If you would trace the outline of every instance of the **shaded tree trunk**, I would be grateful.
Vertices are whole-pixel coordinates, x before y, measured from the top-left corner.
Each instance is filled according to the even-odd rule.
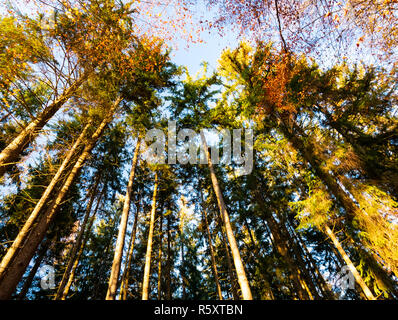
[[[158,184],[158,174],[159,173],[155,172],[155,182],[153,194],[152,205],[150,220],[149,232],[147,246],[145,262],[144,275],[143,281],[142,296],[142,300],[148,300],[149,296],[149,283],[151,264],[151,260],[153,240],[154,225],[155,221],[156,207],[157,196]]]
[[[137,232],[137,226],[139,214],[141,206],[140,207],[141,200],[140,198],[136,207],[136,211],[134,219],[132,233],[130,239],[128,255],[126,263],[125,270],[124,270],[121,282],[120,297],[123,301],[127,299],[128,287],[130,273],[131,267],[131,263],[134,250],[134,246]]]

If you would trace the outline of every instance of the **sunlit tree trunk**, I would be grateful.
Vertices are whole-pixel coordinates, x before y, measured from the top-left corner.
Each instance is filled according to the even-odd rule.
[[[331,230],[329,226],[326,225],[324,228],[326,233],[330,238],[348,267],[357,282],[368,300],[376,300],[376,299],[363,279],[352,262],[351,260],[342,247],[339,241],[332,230]]]
[[[64,91],[57,99],[48,106],[23,130],[8,145],[0,154],[0,177],[2,177],[6,171],[7,166],[17,162],[23,150],[27,148],[31,141],[37,136],[40,131],[46,124],[65,103],[78,89],[86,80],[88,76],[88,73],[84,73],[83,75],[67,88]]]
[[[124,203],[119,230],[114,256],[109,283],[106,300],[114,300],[116,296],[117,287],[119,279],[120,269],[122,261],[123,251],[124,246],[129,214],[134,180],[138,159],[140,144],[140,138],[138,138],[135,150],[133,159],[126,193]]]
[[[204,134],[205,133],[201,132],[201,137],[203,146],[207,160],[213,186],[216,196],[218,204],[225,228],[228,241],[230,246],[235,267],[243,299],[246,300],[252,300],[252,296],[249,283],[246,274],[241,258],[239,250],[232,228],[227,210],[224,201],[213,166],[208,149]]]
[[[157,193],[158,187],[158,174],[159,173],[155,172],[155,181],[153,194],[152,205],[149,230],[147,246],[145,262],[144,275],[143,281],[142,296],[142,300],[148,300],[149,296],[149,283],[151,264],[151,260],[153,240],[154,227],[156,210]]]
[[[86,210],[80,229],[75,242],[70,252],[68,262],[66,267],[60,284],[59,285],[56,295],[54,299],[59,301],[59,299],[63,300],[65,299],[64,292],[65,286],[70,276],[70,273],[74,265],[78,251],[79,251],[82,243],[83,237],[85,233],[87,224],[88,223],[92,207],[96,194],[98,186],[100,179],[100,173],[97,173],[96,180],[92,189],[88,204]]]
[[[55,187],[59,182],[61,178],[65,173],[67,168],[70,163],[72,158],[76,153],[85,136],[86,136],[87,131],[91,125],[90,121],[85,127],[78,138],[75,142],[72,147],[67,153],[61,165],[58,169],[56,173],[49,184],[38,202],[22,228],[19,232],[12,245],[8,250],[6,254],[3,258],[0,265],[0,282],[6,271],[9,266],[26,240],[43,207],[48,203],[49,198]]]
[[[107,125],[111,122],[113,115],[121,100],[119,97],[109,110],[109,111],[88,142],[87,142],[83,151],[79,157],[55,199],[47,209],[29,235],[25,243],[18,253],[14,260],[10,265],[5,275],[0,281],[0,299],[9,299],[14,291],[34,254],[47,231],[58,210],[76,177],[95,145]]]

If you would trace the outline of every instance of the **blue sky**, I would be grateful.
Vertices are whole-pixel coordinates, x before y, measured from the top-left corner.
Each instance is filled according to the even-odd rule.
[[[221,37],[216,30],[213,30],[211,34],[203,34],[204,43],[196,44],[191,44],[189,48],[186,48],[186,44],[182,42],[177,50],[172,50],[172,58],[173,62],[179,65],[186,65],[191,75],[193,75],[201,69],[200,64],[204,61],[209,62],[209,71],[211,71],[217,67],[217,61],[219,58],[223,49],[227,47],[236,47],[238,43],[236,34],[229,32],[227,36]]]

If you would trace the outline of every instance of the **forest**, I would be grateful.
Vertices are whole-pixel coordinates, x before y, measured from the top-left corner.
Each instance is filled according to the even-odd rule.
[[[0,3],[0,300],[398,300],[398,0],[131,0],[13,0]],[[197,74],[191,74],[188,67],[172,59],[175,48],[183,42],[187,47],[206,42],[206,38],[232,34],[237,34],[235,46],[223,48],[214,69],[205,60]]]

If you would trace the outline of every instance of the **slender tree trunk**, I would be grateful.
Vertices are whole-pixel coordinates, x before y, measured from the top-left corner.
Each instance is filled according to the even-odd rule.
[[[186,300],[187,296],[186,289],[186,284],[187,280],[185,274],[185,258],[184,245],[184,241],[183,237],[182,232],[180,232],[181,246],[181,258],[180,273],[182,281],[182,300]]]
[[[8,165],[12,164],[17,162],[23,150],[25,150],[33,139],[37,136],[39,132],[45,125],[65,103],[78,89],[86,80],[88,76],[87,72],[81,75],[72,85],[65,89],[63,93],[40,113],[35,120],[34,120],[23,130],[14,139],[0,154],[0,177],[2,177],[6,171]]]
[[[98,185],[100,181],[100,174],[98,171],[97,175],[96,180],[92,189],[88,205],[87,206],[84,218],[80,228],[78,235],[70,253],[67,265],[64,272],[61,282],[59,286],[54,300],[60,300],[58,299],[65,300],[64,292],[65,286],[70,276],[70,273],[74,265],[78,251],[79,251],[82,243],[83,237],[85,233],[87,224],[89,220],[90,215],[93,203],[96,196]]]
[[[85,233],[84,238],[80,246],[80,248],[73,263],[73,265],[69,275],[68,280],[63,291],[62,295],[61,300],[66,300],[67,294],[68,296],[69,291],[74,279],[80,260],[80,259],[85,247],[91,233],[92,227],[101,202],[105,192],[106,188],[104,187],[99,197],[95,208],[91,218],[87,229]]]
[[[138,138],[135,150],[128,184],[123,208],[117,241],[114,256],[109,283],[106,300],[114,300],[116,297],[117,288],[122,260],[126,231],[127,227],[130,208],[133,184],[134,183],[135,171],[137,166],[140,144],[141,140]]]
[[[307,265],[312,269],[312,276],[315,280],[320,290],[323,294],[323,297],[327,299],[334,300],[335,296],[327,284],[323,276],[320,272],[311,254],[308,250],[306,245],[299,234],[295,232],[294,228],[289,221],[287,221],[292,233],[296,240],[295,244],[297,249],[302,251],[304,257],[306,258],[307,262],[303,261],[302,264]]]
[[[155,182],[153,194],[152,205],[150,220],[149,232],[147,246],[145,262],[142,295],[142,300],[148,300],[149,296],[149,283],[151,264],[151,260],[153,240],[154,225],[155,221],[156,207],[157,196],[158,182],[158,174],[159,173],[155,172]]]
[[[42,262],[49,247],[51,242],[48,238],[42,245],[40,249],[37,257],[35,261],[34,265],[30,271],[28,276],[21,291],[20,292],[17,297],[18,300],[22,300],[25,298],[26,294],[31,286],[33,280]]]
[[[38,202],[27,220],[22,228],[19,232],[11,247],[8,250],[6,254],[3,258],[0,265],[0,282],[5,274],[7,269],[14,259],[18,253],[18,250],[22,247],[34,225],[40,213],[43,208],[47,203],[50,196],[55,187],[59,182],[61,178],[65,173],[68,165],[69,165],[72,158],[77,151],[79,146],[82,142],[91,124],[91,120],[85,127],[78,138],[75,142],[72,147],[68,152],[57,172],[53,178]]]
[[[134,250],[134,246],[137,232],[138,217],[139,217],[141,198],[138,202],[136,211],[134,219],[132,233],[130,238],[129,249],[128,255],[124,272],[122,278],[121,282],[120,297],[123,301],[127,299],[128,285],[131,267],[131,263]]]
[[[115,103],[114,103],[105,117],[86,145],[82,153],[75,164],[58,194],[56,198],[45,212],[31,232],[24,245],[13,262],[8,269],[6,274],[0,282],[0,300],[10,298],[27,267],[36,250],[46,233],[50,224],[53,220],[55,215],[58,210],[75,178],[94,147],[97,141],[103,132],[106,126],[111,122],[113,115],[121,100],[119,97]]]
[[[167,300],[171,300],[172,299],[171,288],[171,267],[172,263],[171,258],[171,228],[170,215],[168,215],[167,218],[167,258],[166,285],[167,285],[166,292]]]
[[[220,234],[221,234],[222,242],[224,245],[226,261],[227,261],[228,274],[230,281],[233,300],[240,300],[239,295],[236,284],[237,280],[235,276],[234,269],[228,246],[226,237],[221,217],[219,216],[218,218]]]
[[[222,194],[213,166],[208,149],[204,134],[205,133],[201,132],[201,137],[203,146],[207,160],[213,186],[216,196],[221,215],[225,226],[227,237],[231,250],[234,263],[237,274],[238,280],[242,294],[243,300],[252,300],[252,296],[249,283],[246,274],[241,258],[239,250],[232,228]]]
[[[161,211],[160,216],[159,235],[159,243],[158,262],[158,282],[157,286],[158,296],[158,300],[161,300],[162,298],[161,289],[162,291],[162,258],[163,232],[163,215]]]
[[[250,239],[252,246],[255,250],[251,251],[256,261],[258,261],[260,255],[263,256],[261,253],[261,249],[259,249],[258,245],[255,241],[253,234],[248,221],[246,217],[244,219],[244,223],[247,229]],[[267,298],[270,300],[275,300],[274,295],[271,288],[268,275],[267,273],[262,273],[262,280],[266,289],[267,294]]]
[[[219,300],[223,300],[222,291],[220,286],[218,273],[216,261],[211,236],[208,223],[206,211],[203,208],[202,212],[203,216],[203,221],[205,228],[207,236],[208,243],[211,259],[213,276],[216,284],[216,289]],[[202,202],[203,204],[203,200],[202,198]]]
[[[362,290],[368,300],[376,300],[376,299],[355,267],[351,260],[342,247],[339,241],[332,230],[326,225],[324,229],[326,233],[330,238],[337,249],[341,256],[344,260],[355,279],[357,283],[358,283]]]

